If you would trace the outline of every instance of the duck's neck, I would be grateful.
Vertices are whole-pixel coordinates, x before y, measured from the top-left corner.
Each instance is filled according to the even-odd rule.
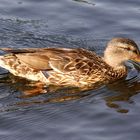
[[[113,75],[117,78],[120,78],[125,76],[127,74],[127,70],[125,65],[124,64],[121,60],[120,61],[118,57],[118,59],[114,58],[113,57],[112,55],[109,60],[109,57],[105,57],[103,58],[106,63],[112,68],[112,72],[110,72],[115,74]]]
[[[115,59],[117,58],[109,57],[111,58],[107,57],[102,58],[104,59],[104,61],[114,69],[120,69],[125,68],[125,67],[124,63],[120,60],[118,59],[120,58]]]

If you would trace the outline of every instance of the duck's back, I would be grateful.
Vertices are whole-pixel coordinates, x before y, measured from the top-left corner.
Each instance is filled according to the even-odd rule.
[[[44,82],[48,84],[67,85],[71,85],[80,86],[101,81],[103,81],[105,77],[103,73],[107,71],[109,66],[104,62],[100,56],[98,56],[93,52],[84,49],[78,48],[78,49],[56,48],[44,48],[40,49],[37,48],[33,49],[2,49],[8,53],[7,55],[1,56],[0,61],[0,65],[5,68],[7,69],[12,73],[17,76],[23,77],[31,80],[40,81]]]

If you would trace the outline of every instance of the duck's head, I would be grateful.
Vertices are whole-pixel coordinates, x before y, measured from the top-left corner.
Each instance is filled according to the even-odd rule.
[[[107,47],[104,53],[104,59],[106,62],[107,63],[111,66],[117,69],[117,68],[124,67],[124,62],[128,60],[132,60],[136,62],[140,62],[140,51],[137,45],[133,40],[125,38],[113,38],[112,40],[108,42]]]

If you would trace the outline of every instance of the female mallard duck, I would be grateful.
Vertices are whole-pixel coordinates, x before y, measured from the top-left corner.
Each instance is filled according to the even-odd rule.
[[[124,38],[113,38],[108,44],[103,57],[98,56],[94,52],[90,51],[80,48],[73,49],[63,48],[43,48],[21,49],[16,49],[4,48],[0,49],[9,53],[0,57],[0,66],[8,70],[16,76],[24,77],[25,78],[36,81],[40,81],[47,85],[51,84],[52,85],[60,85],[82,87],[86,87],[84,86],[90,87],[95,84],[101,82],[105,83],[109,83],[126,76],[127,72],[126,66],[123,64],[127,60],[131,60],[135,61],[140,62],[140,52],[138,48],[136,43],[132,40]]]

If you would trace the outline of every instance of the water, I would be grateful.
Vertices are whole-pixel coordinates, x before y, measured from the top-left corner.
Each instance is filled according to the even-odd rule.
[[[49,93],[29,97],[23,96],[24,91],[28,86],[30,82],[22,79],[19,79],[8,74],[6,70],[0,69],[0,139],[3,140],[27,140],[31,139],[38,140],[101,140],[120,140],[124,139],[131,140],[139,140],[140,125],[139,121],[140,109],[139,99],[140,101],[140,79],[139,68],[135,69],[131,70],[126,80],[117,82],[107,86],[103,86],[98,89],[75,94],[72,89],[59,90],[54,93],[49,92]],[[125,0],[121,1],[109,0],[100,1],[94,0],[39,0],[15,0],[11,1],[7,0],[1,0],[0,5],[0,47],[13,47],[18,48],[27,47],[37,47],[60,46],[70,47],[74,48],[81,47],[96,51],[96,53],[101,54],[103,53],[107,41],[116,36],[133,38],[139,45],[140,12],[139,1],[133,0]]]

